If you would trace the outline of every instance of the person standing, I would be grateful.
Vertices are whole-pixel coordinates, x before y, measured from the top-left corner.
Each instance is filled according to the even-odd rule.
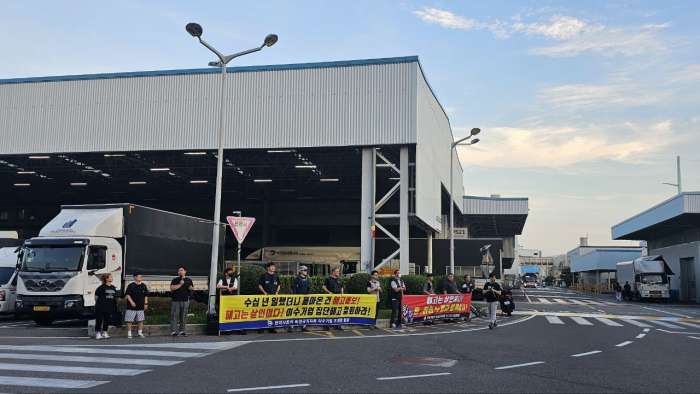
[[[617,302],[621,302],[622,300],[622,288],[619,283],[616,280],[613,286],[615,293],[615,297]]]
[[[376,296],[376,304],[375,325],[371,326],[371,329],[377,329],[376,322],[378,318],[378,313],[380,308],[382,291],[381,284],[379,280],[379,274],[377,270],[373,270],[369,281],[367,285],[367,290],[368,294]]]
[[[451,273],[447,275],[447,277],[443,280],[442,285],[442,290],[443,294],[459,294],[458,286],[457,285],[455,281],[454,274]]]
[[[116,288],[112,284],[113,279],[111,274],[106,274],[101,277],[102,284],[95,290],[95,311],[96,315],[95,336],[96,339],[109,339],[108,330],[111,315],[117,310],[116,298],[117,292]]]
[[[138,326],[138,330],[137,334],[140,338],[144,338],[143,330],[145,318],[145,312],[148,308],[148,291],[147,287],[142,281],[142,274],[136,271],[133,275],[134,281],[128,285],[125,292],[126,300],[126,307],[125,320],[127,324],[127,336],[130,340],[132,337],[132,326],[135,321]]]
[[[402,329],[402,313],[401,308],[403,295],[406,290],[405,284],[401,278],[400,270],[395,270],[392,279],[390,283],[391,305],[392,306],[390,322],[390,327],[397,329]]]
[[[489,280],[483,287],[484,291],[484,295],[488,304],[489,314],[489,329],[492,329],[497,326],[497,321],[496,316],[499,299],[502,290],[500,286],[496,281],[496,277],[493,273],[489,275]]]
[[[308,268],[302,264],[299,269],[298,275],[294,279],[292,289],[292,293],[296,295],[304,295],[310,293],[310,280],[308,276]],[[308,332],[307,326],[301,326],[301,332]],[[294,326],[292,326],[287,328],[287,331],[291,333],[294,330]]]
[[[632,298],[631,293],[631,286],[627,280],[624,286],[624,298],[625,298],[629,301],[631,301]]]
[[[435,294],[434,289],[433,278],[433,274],[431,273],[427,273],[426,276],[426,281],[423,285],[423,295],[433,295]],[[426,318],[425,322],[424,320],[424,325],[433,325],[435,321],[429,320]]]
[[[171,336],[178,336],[178,324],[179,326],[179,336],[187,336],[186,329],[186,320],[188,312],[189,300],[194,289],[193,281],[187,276],[187,268],[181,265],[178,269],[178,276],[173,279],[170,286],[172,300],[171,303]]]
[[[216,295],[216,302],[215,307],[218,315],[220,304],[221,296],[233,295],[237,295],[238,285],[239,281],[234,274],[234,270],[230,267],[229,267],[224,270],[223,277],[219,279],[216,285],[217,292]]]
[[[344,289],[340,282],[340,268],[337,267],[332,269],[330,276],[326,279],[321,289],[327,294],[344,294]],[[337,330],[342,331],[343,329],[341,325],[336,325],[332,327]],[[324,330],[329,331],[331,326],[324,326]]]
[[[461,286],[461,293],[464,294],[469,294],[471,295],[474,288],[475,287],[473,282],[471,279],[470,275],[465,275],[463,284]],[[464,319],[466,322],[470,321],[471,315],[471,310],[469,310],[466,315]]]
[[[276,265],[272,262],[268,262],[265,266],[267,271],[259,278],[258,288],[261,294],[266,295],[275,295],[279,294],[280,288],[280,283],[279,278],[276,272]],[[270,333],[276,333],[276,330],[273,328],[269,328],[268,331]],[[259,332],[264,332],[264,330],[260,328]]]

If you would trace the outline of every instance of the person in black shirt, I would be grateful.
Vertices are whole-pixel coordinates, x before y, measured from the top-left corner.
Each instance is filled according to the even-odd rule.
[[[132,337],[132,325],[134,321],[138,324],[138,336],[144,339],[143,329],[145,317],[145,312],[148,307],[148,291],[147,287],[142,281],[142,275],[137,272],[133,274],[134,281],[128,285],[125,292],[126,300],[126,307],[125,320],[127,323],[127,337],[131,339]]]
[[[433,295],[435,294],[434,289],[433,278],[433,274],[431,273],[427,273],[426,276],[426,281],[423,285],[423,295]],[[427,316],[425,322],[424,320],[424,325],[433,325],[435,321],[431,320],[429,320],[428,320]]]
[[[394,275],[390,283],[391,304],[392,310],[391,309],[390,327],[398,329],[402,329],[402,313],[401,309],[402,305],[402,297],[406,289],[405,283],[401,279],[401,275],[399,270],[395,270]]]
[[[280,288],[280,283],[278,275],[276,273],[276,267],[274,263],[270,262],[266,264],[266,272],[260,277],[258,287],[259,291],[264,295],[278,295]],[[276,331],[273,327],[268,330],[271,333],[276,333]],[[258,332],[265,332],[262,329]]]
[[[626,281],[624,287],[624,298],[629,301],[633,300],[632,299],[631,288],[631,286],[628,281]]]
[[[95,300],[96,326],[95,324],[96,339],[109,339],[108,328],[110,321],[110,317],[117,309],[116,299],[117,297],[117,290],[112,284],[113,279],[111,274],[106,274],[101,277],[102,283],[95,291]]]
[[[461,286],[461,293],[464,294],[469,294],[473,291],[474,287],[474,284],[471,279],[470,275],[465,275],[463,284]]]
[[[455,281],[454,274],[451,273],[447,275],[447,277],[443,280],[442,285],[442,290],[443,294],[459,294],[458,286],[457,285]]]
[[[258,288],[261,294],[266,295],[276,295],[279,293],[280,287],[279,277],[276,273],[276,267],[274,263],[271,262],[266,264],[266,272],[260,277],[259,281]]]
[[[497,326],[496,315],[499,302],[499,298],[501,294],[501,289],[500,285],[496,281],[495,274],[492,273],[489,277],[489,281],[484,285],[484,296],[488,304],[489,312],[489,329],[492,329]]]
[[[310,280],[308,276],[308,268],[302,264],[299,269],[298,275],[294,279],[292,289],[292,293],[298,295],[310,294]],[[301,326],[301,331],[306,332],[309,330],[305,326]],[[287,330],[289,332],[293,332],[294,327],[288,327]]]
[[[178,334],[177,330],[179,322],[179,335],[186,336],[186,319],[188,311],[189,302],[194,286],[192,280],[186,276],[187,272],[186,268],[184,266],[180,266],[178,270],[178,276],[171,281],[170,289],[172,298],[171,307],[171,336],[177,336]]]
[[[332,269],[330,276],[326,279],[322,287],[323,291],[328,294],[343,294],[344,290],[340,282],[340,268],[336,268],[338,267]],[[339,330],[343,330],[340,325],[336,325],[333,329]],[[324,326],[324,330],[330,330],[330,326]]]

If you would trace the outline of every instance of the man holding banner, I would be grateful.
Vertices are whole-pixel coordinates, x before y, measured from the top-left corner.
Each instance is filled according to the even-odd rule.
[[[323,291],[329,294],[343,294],[344,290],[340,282],[340,268],[336,268],[338,267],[332,269],[330,276],[326,279],[322,287]],[[340,331],[343,330],[341,325],[337,325],[333,328]],[[324,326],[324,330],[329,331],[331,326]]]
[[[276,267],[274,263],[270,262],[266,264],[266,272],[260,278],[259,282],[258,287],[262,295],[278,295],[280,288],[280,283],[279,278],[275,271],[276,271]],[[272,333],[276,333],[276,329],[270,327],[269,332]]]

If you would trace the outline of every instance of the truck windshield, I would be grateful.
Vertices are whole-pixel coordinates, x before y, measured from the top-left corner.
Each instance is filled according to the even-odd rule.
[[[34,272],[74,271],[81,271],[81,264],[84,256],[85,246],[69,245],[33,245],[25,249],[23,260],[23,271]]]
[[[643,284],[647,284],[651,285],[656,284],[662,284],[666,283],[665,278],[665,276],[660,274],[646,274],[641,276],[641,281]]]
[[[0,267],[0,285],[4,285],[8,283],[16,269],[15,267]]]

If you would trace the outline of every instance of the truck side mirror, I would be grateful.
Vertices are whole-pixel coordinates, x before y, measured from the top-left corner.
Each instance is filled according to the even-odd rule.
[[[90,270],[89,272],[88,270],[88,275],[90,276],[94,276],[95,274],[95,270]]]

